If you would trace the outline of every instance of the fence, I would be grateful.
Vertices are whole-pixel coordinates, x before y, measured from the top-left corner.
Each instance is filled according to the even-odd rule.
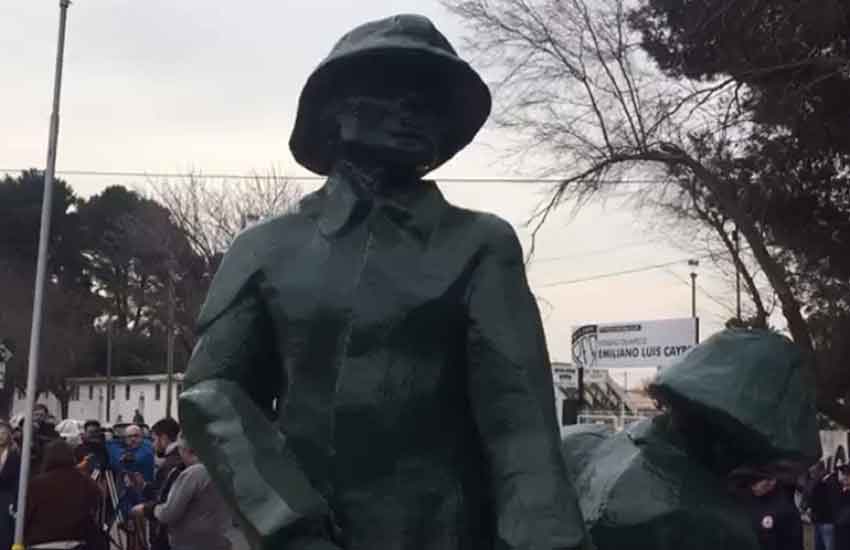
[[[603,425],[607,426],[614,431],[620,431],[634,423],[652,417],[652,415],[646,414],[642,415],[626,414],[611,412],[604,412],[600,413],[582,414],[578,416],[578,424],[588,424]]]

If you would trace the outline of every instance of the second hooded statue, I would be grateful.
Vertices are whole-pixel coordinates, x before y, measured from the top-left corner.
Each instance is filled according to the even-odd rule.
[[[199,318],[201,337],[188,370],[179,410],[186,434],[221,489],[264,549],[434,550],[549,550],[581,547],[585,541],[583,523],[560,456],[550,368],[539,313],[527,284],[519,242],[509,224],[493,216],[453,207],[423,175],[446,162],[472,140],[490,113],[490,94],[485,84],[426,18],[404,15],[364,24],[343,37],[304,85],[290,147],[300,164],[329,178],[322,189],[304,199],[297,211],[253,227],[238,238],[224,259]]]

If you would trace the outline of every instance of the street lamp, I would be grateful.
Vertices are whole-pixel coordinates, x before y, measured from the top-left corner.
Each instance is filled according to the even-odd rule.
[[[696,318],[696,282],[697,276],[696,269],[699,265],[699,261],[695,259],[690,259],[692,260],[688,260],[688,266],[692,268],[690,275],[691,281],[691,314],[692,318]]]
[[[695,325],[695,344],[699,344],[699,323],[696,312],[696,284],[697,274],[696,270],[699,265],[699,261],[696,259],[688,260],[688,265],[692,270],[690,274],[691,282],[691,316]]]

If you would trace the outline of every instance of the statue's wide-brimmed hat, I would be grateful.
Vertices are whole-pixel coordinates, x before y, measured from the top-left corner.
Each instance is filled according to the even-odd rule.
[[[290,148],[296,160],[311,171],[324,175],[330,171],[334,158],[334,142],[328,139],[322,121],[323,109],[338,96],[345,79],[365,79],[378,89],[385,83],[398,76],[396,68],[401,64],[412,71],[421,71],[439,80],[441,99],[440,105],[444,105],[445,115],[452,125],[440,145],[439,156],[429,168],[433,169],[447,161],[471,142],[490,114],[491,100],[489,89],[473,68],[459,57],[447,39],[440,33],[429,19],[416,15],[398,15],[361,25],[348,33],[335,45],[330,54],[309,77],[301,93],[296,121],[290,140]]]

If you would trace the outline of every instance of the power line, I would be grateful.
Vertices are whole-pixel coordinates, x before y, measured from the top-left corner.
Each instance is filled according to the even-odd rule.
[[[638,241],[623,244],[605,249],[599,249],[576,254],[572,255],[549,257],[537,259],[533,258],[530,263],[531,266],[538,264],[578,259],[607,253],[616,252],[620,250],[654,244],[662,241],[664,239],[654,239],[650,240]]]
[[[75,170],[56,171],[57,174],[83,176],[108,177],[184,178],[193,177],[200,177],[216,179],[267,180],[279,178],[294,181],[325,181],[325,177],[316,175],[304,176],[250,175],[226,173],[177,173],[125,171]],[[581,278],[558,281],[536,286],[540,288],[546,288],[576,284],[670,267],[694,259],[714,258],[716,254],[710,253],[704,255],[620,271],[607,273]],[[442,182],[455,183],[545,183],[556,184],[564,180],[555,178],[457,177],[446,177],[437,179]],[[657,240],[630,243],[577,255],[544,258],[531,263],[546,263],[580,258],[615,251],[626,248],[651,244]],[[660,179],[617,179],[613,180],[599,180],[598,183],[612,185],[665,183]],[[28,169],[0,168],[0,172],[11,173],[21,173]],[[702,290],[709,298],[714,299],[710,296]]]
[[[576,284],[637,273],[670,267],[675,265],[679,265],[689,260],[714,258],[718,254],[710,253],[699,256],[691,257],[665,263],[650,265],[615,272],[605,273],[581,278],[558,281],[535,286],[538,288],[546,288]]]
[[[169,178],[179,178],[198,177],[214,179],[257,180],[281,179],[295,181],[324,181],[326,177],[315,175],[289,176],[279,175],[265,175],[261,174],[251,175],[231,173],[181,173],[130,171],[74,170],[57,170],[57,174],[69,176],[116,177]],[[433,179],[443,182],[454,183],[495,183],[518,184],[558,184],[564,180],[560,178],[504,177],[442,177]],[[608,185],[647,184],[663,183],[667,180],[657,179],[617,179],[599,180],[598,183]],[[28,169],[0,168],[0,172],[4,172],[10,174],[23,172]]]
[[[697,283],[694,283],[697,290],[701,292],[704,296],[716,304],[720,306],[729,312],[734,316],[736,311],[727,304],[726,304],[704,289],[704,287]],[[690,287],[691,282],[669,269],[665,269],[666,272],[684,285]]]

